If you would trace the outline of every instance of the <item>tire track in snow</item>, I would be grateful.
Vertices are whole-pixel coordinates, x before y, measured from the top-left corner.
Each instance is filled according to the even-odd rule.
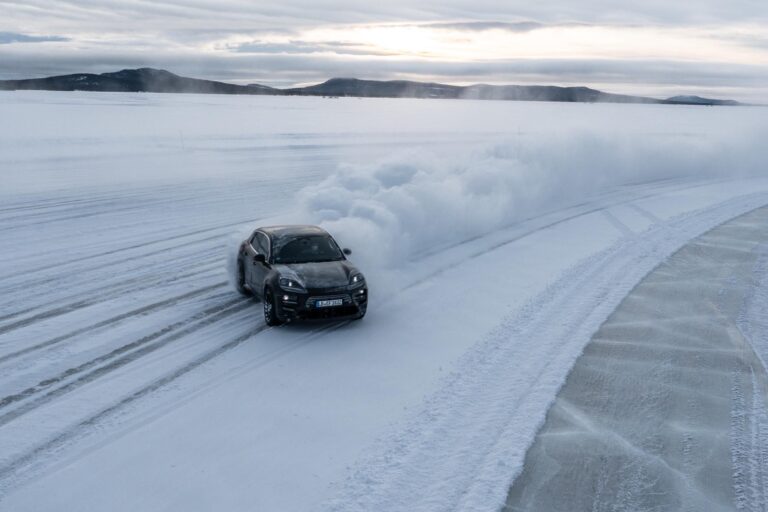
[[[236,305],[244,303],[244,298],[236,298],[219,305],[208,308],[187,318],[165,326],[159,330],[143,337],[114,349],[107,353],[68,369],[53,377],[46,378],[37,384],[18,393],[0,398],[0,409],[41,392],[55,384],[59,383],[72,376],[115,357],[172,332],[189,323],[199,321]]]
[[[86,268],[91,271],[123,264],[166,253],[176,250],[188,249],[191,246],[202,244],[222,238],[227,235],[216,235],[190,241],[180,246],[164,248],[124,258],[120,258],[118,262],[112,260],[94,265],[90,265]],[[56,264],[56,273],[61,272],[63,267],[88,261],[93,259],[111,256],[131,249],[120,248],[97,255],[84,257]],[[24,275],[28,276],[45,272],[52,272],[51,268],[38,267],[33,269],[24,271]],[[34,286],[50,282],[50,278],[45,278],[22,283],[23,286]],[[143,247],[163,242],[161,241],[139,244],[133,247]],[[7,279],[15,275],[0,276],[0,280]],[[169,240],[177,238],[183,238],[184,236],[170,238]]]
[[[651,212],[643,208],[636,204],[629,204],[628,206],[653,224],[663,222],[660,218]]]
[[[97,283],[97,287],[79,291],[68,299],[59,297],[49,303],[57,305],[57,309],[66,312],[68,305],[60,306],[62,300],[70,300],[82,295],[88,295],[89,299],[75,300],[75,304],[83,303],[88,306],[95,293],[105,297],[113,297],[118,293],[138,290],[131,286],[136,283],[145,283],[152,272],[157,275],[173,275],[172,281],[194,274],[172,274],[184,270],[197,269],[212,265],[221,260],[221,247],[215,244],[203,250],[191,254],[187,245],[164,249],[138,255],[121,260],[118,264],[112,261],[97,265],[90,265],[81,271],[70,271],[68,275],[63,275],[57,271],[56,276],[27,281],[22,281],[13,285],[6,285],[3,291],[8,293],[21,289],[28,289],[36,286],[49,288],[56,285],[57,281],[69,279],[71,275],[80,275],[84,272],[90,272],[95,270],[108,269],[106,275],[90,275],[88,282]],[[122,277],[128,272],[132,272],[134,268],[125,268],[128,263],[137,263],[146,257],[162,255],[163,259],[154,263],[149,272],[145,271],[134,277],[126,279]],[[46,306],[46,304],[39,304],[1,316],[0,321],[8,320]],[[184,251],[184,258],[171,258],[170,254],[174,251]],[[0,327],[0,334],[9,330],[7,327]],[[121,272],[113,272],[117,265]],[[223,240],[226,235],[222,235],[219,239]]]
[[[705,210],[683,215],[652,227],[640,236],[620,239],[616,244],[573,268],[527,306],[502,324],[477,347],[465,355],[443,387],[428,401],[421,413],[391,437],[383,440],[377,450],[359,465],[341,490],[340,496],[326,504],[328,509],[338,512],[356,510],[489,510],[503,505],[507,487],[522,463],[528,440],[532,439],[546,412],[541,403],[548,404],[591,336],[633,287],[665,258],[686,242],[722,223],[766,204],[768,195],[755,193],[724,202]],[[510,363],[525,359],[528,366],[510,374]],[[552,323],[550,318],[564,318],[568,320]],[[469,440],[465,437],[468,432],[478,433]],[[538,354],[535,362],[530,359],[531,352]]]
[[[215,261],[211,260],[195,265],[185,266],[185,269],[196,268],[201,268],[201,270],[153,279],[148,279],[146,275],[121,281],[121,286],[110,286],[108,291],[104,291],[104,286],[100,285],[96,288],[80,290],[77,294],[59,298],[53,301],[25,308],[0,317],[0,321],[13,319],[53,305],[51,310],[41,312],[32,317],[39,321],[45,320],[114,299],[118,294],[133,293],[180,281],[180,280],[197,277],[214,271],[221,266]],[[170,272],[160,272],[156,273],[162,276]],[[141,286],[133,286],[139,282]],[[89,297],[84,299],[83,295]]]
[[[237,300],[221,306],[213,308],[191,318],[171,324],[161,329],[112,351],[66,371],[18,394],[8,396],[0,400],[0,410],[12,403],[31,397],[53,385],[62,382],[99,364],[107,363],[29,402],[0,416],[0,427],[19,417],[32,411],[63,395],[71,392],[105,375],[155,351],[200,329],[225,319],[233,314],[243,310],[250,304]],[[191,319],[194,324],[182,329]]]
[[[103,410],[103,412],[107,415],[132,402],[136,400],[135,399],[145,395],[146,393],[150,393],[154,390],[158,389],[166,383],[170,382],[179,377],[178,372],[174,372],[168,376],[158,380],[156,383],[159,383],[158,386],[149,386],[138,392],[132,395],[127,399],[120,402],[120,403]],[[44,453],[46,450],[59,445],[61,443],[66,442],[67,439],[71,439],[73,436],[77,435],[77,432],[73,432],[67,431],[67,433],[64,433],[56,438],[58,441],[53,444],[48,444],[44,445],[39,449],[43,451],[36,450],[32,453]],[[94,425],[106,416],[101,416],[101,412],[88,419],[80,423],[81,426],[86,427],[90,425]],[[233,348],[243,342],[241,341],[237,341],[239,338],[231,341],[226,344],[227,347],[231,346]],[[194,365],[192,366],[188,365],[183,368],[190,368],[186,371],[190,371],[200,365]],[[490,250],[479,253],[474,256],[476,257],[491,251],[495,249],[491,248]],[[25,460],[29,461],[33,459],[31,459],[17,459],[17,463],[20,460]],[[220,354],[219,349],[217,349],[213,352]],[[217,354],[213,354],[211,358],[217,357]],[[637,200],[637,198],[631,198],[630,201]],[[201,364],[205,364],[203,363],[210,359],[205,359]],[[266,364],[267,361],[258,364]],[[34,459],[34,454],[30,456]],[[546,226],[544,229],[551,226]],[[173,375],[178,375],[174,378]],[[229,350],[228,348],[223,351]],[[185,371],[180,374],[186,373]],[[45,448],[46,445],[49,448]],[[0,473],[1,476],[4,473]],[[298,348],[299,344],[296,348]]]
[[[635,234],[630,228],[608,209],[606,209],[601,212],[606,219],[621,235],[626,237],[631,236]]]
[[[211,291],[227,287],[229,283],[223,282],[218,283],[198,289],[135,309],[115,316],[96,323],[56,337],[45,341],[5,355],[0,356],[0,364],[1,364],[29,353],[35,351],[55,345],[59,343],[88,332],[110,326],[124,320],[135,316],[154,312],[167,307],[175,305],[181,301],[202,295]],[[0,330],[0,333],[5,331]]]
[[[564,222],[610,208],[657,195],[657,191],[639,196],[635,195],[616,201],[610,201],[600,207],[591,209],[585,212],[579,212],[559,219],[543,226],[535,226],[522,234],[506,240],[486,250],[474,253],[455,264],[443,267],[422,279],[409,284],[406,289],[415,286],[460,264],[469,259],[475,258],[544,229],[548,229]],[[99,302],[93,298],[58,307],[52,312],[42,313],[28,320],[40,320],[67,313],[79,308],[89,306]],[[33,322],[25,320],[8,326],[0,327],[0,334],[19,327],[28,325]],[[159,250],[130,258],[124,261],[130,261],[163,253],[167,250]],[[112,261],[102,265],[88,268],[92,270],[115,265]],[[654,183],[646,187],[655,191],[664,185]],[[476,237],[454,245],[459,246],[476,240],[482,237]],[[682,188],[691,188],[690,185],[674,187],[672,191]],[[109,292],[103,297],[112,297],[114,292]],[[235,226],[242,223],[233,223],[223,227]],[[0,320],[8,319],[8,315],[0,318]],[[0,364],[4,361],[4,357],[0,357]],[[421,260],[429,255],[421,255]],[[665,192],[669,192],[669,189],[661,189]],[[141,280],[141,276],[135,280]],[[151,286],[139,288],[145,289]],[[172,237],[167,240],[178,238]],[[25,287],[30,285],[26,282]],[[154,242],[141,245],[148,245]],[[183,237],[188,235],[178,235]],[[214,239],[219,237],[209,237]],[[174,264],[174,268],[178,265]],[[13,313],[17,315],[21,313]]]
[[[540,387],[539,379],[515,379],[512,384],[483,386],[490,377],[496,382],[498,372],[494,370],[501,361],[514,361],[516,352],[525,350],[516,343],[509,343],[508,339],[521,340],[551,339],[547,354],[559,354],[568,341],[561,336],[553,335],[551,331],[572,333],[581,331],[595,313],[594,308],[604,297],[603,293],[588,302],[575,305],[580,311],[574,311],[574,299],[595,282],[605,283],[626,271],[623,266],[617,271],[605,272],[623,251],[614,250],[601,253],[584,262],[572,273],[577,279],[566,279],[562,286],[556,284],[547,289],[535,302],[525,307],[507,327],[498,329],[487,343],[493,343],[494,349],[478,350],[467,356],[465,364],[473,371],[456,371],[454,381],[440,391],[427,407],[430,412],[423,417],[425,424],[409,427],[407,433],[446,431],[455,428],[457,432],[479,431],[469,427],[470,422],[483,425],[484,446],[492,448],[503,436],[508,420],[504,412],[494,405],[505,396],[517,398],[512,401],[506,400],[503,410],[510,411],[520,410],[533,392]],[[436,449],[426,458],[426,440],[415,441],[412,448],[398,438],[389,443],[393,449],[374,462],[364,465],[362,471],[353,476],[353,482],[368,480],[374,486],[364,495],[353,491],[339,502],[332,502],[327,508],[334,511],[361,510],[373,510],[390,507],[395,510],[408,510],[406,503],[416,503],[413,486],[403,481],[411,471],[399,471],[398,465],[411,465],[420,474],[430,474],[419,464],[451,451]],[[441,501],[446,507],[421,506],[412,510],[432,509],[461,510],[456,494],[469,486],[469,482],[451,482],[449,471],[438,485],[449,498]],[[443,411],[440,402],[479,395],[470,393],[470,389],[486,388],[485,399],[462,409],[446,409],[452,418]],[[568,324],[553,326],[549,319],[556,316],[545,312],[571,310],[567,317],[572,319]],[[537,369],[536,374],[544,374],[559,362],[556,357],[548,357]],[[451,457],[453,461],[463,460],[477,469],[481,466],[484,457]],[[387,503],[389,494],[398,499],[398,503]],[[462,440],[454,439],[454,446],[462,446]],[[410,487],[410,492],[401,492]],[[510,394],[510,387],[516,390]],[[479,257],[484,251],[474,256]]]
[[[130,264],[137,264],[142,260],[152,256],[167,255],[173,251],[180,251],[183,249],[188,249],[189,245],[196,245],[196,243],[189,243],[188,245],[167,249],[160,249],[147,253],[123,259],[118,262],[112,261],[108,261],[100,264],[90,265],[80,269],[71,269],[67,273],[53,272],[53,275],[27,280],[23,280],[12,285],[7,285],[5,288],[6,293],[37,287],[48,287],[55,286],[62,281],[70,279],[73,274],[76,275],[82,272],[91,272],[106,269],[110,271],[107,278],[118,279],[127,271],[136,269],[130,268],[125,268]],[[164,266],[171,268],[181,268],[183,260],[177,259],[169,262]],[[217,246],[213,246],[205,249],[212,254],[208,258],[216,257]],[[201,254],[197,253],[193,256],[189,256],[185,259],[198,262]],[[7,275],[4,279],[9,279],[12,277]],[[114,271],[119,269],[119,273]]]
[[[116,200],[135,199],[140,199],[148,195],[151,197],[157,195],[158,192],[164,196],[170,192],[174,192],[179,188],[175,185],[160,185],[150,188],[136,188],[126,191],[122,191],[118,194],[109,194],[103,193],[94,197],[90,192],[80,195],[71,195],[64,199],[60,198],[50,199],[41,199],[31,194],[26,197],[35,197],[32,199],[22,200],[5,207],[0,208],[0,212],[5,211],[11,211],[23,209],[47,209],[63,207],[68,207],[72,205],[112,205]]]
[[[604,212],[609,208],[631,204],[638,201],[678,191],[693,189],[699,187],[710,185],[713,182],[709,181],[704,183],[681,185],[669,188],[662,188],[662,185],[655,185],[651,188],[660,190],[641,195],[601,203],[596,207],[592,207],[591,203],[584,203],[591,207],[584,211],[579,209],[582,205],[578,205],[565,209],[561,213],[570,212],[576,208],[576,212],[560,216],[543,224],[535,225],[489,246],[472,252],[466,257],[471,259],[478,258],[544,230],[552,228],[570,221],[596,213]],[[464,259],[440,267],[419,279],[415,280],[404,287],[404,289],[411,289],[464,263]],[[484,237],[475,237],[453,245],[449,248],[454,248],[469,244]],[[416,259],[416,261],[429,256],[425,254]],[[541,217],[535,217],[527,221],[536,220]],[[664,224],[660,221],[654,224]],[[506,227],[501,230],[510,229]]]
[[[597,208],[593,208],[583,212],[578,212],[561,218],[543,226],[535,226],[530,230],[506,240],[483,251],[473,253],[470,257],[474,258],[535,233],[540,230],[550,228],[562,223],[612,207],[629,203],[657,195],[660,188],[665,193],[679,189],[694,188],[701,185],[685,185],[664,189],[664,183],[660,184],[654,182],[645,188],[655,191],[641,196],[636,195],[616,201],[609,201]],[[92,305],[98,302],[91,299],[88,299],[59,307],[51,314],[43,313],[30,319],[43,319],[62,314],[68,313],[76,309]],[[409,284],[406,288],[413,287],[456,266],[455,264],[442,267],[436,271],[422,279]],[[22,326],[30,325],[31,321],[24,320],[8,326],[0,327],[0,334]],[[132,261],[153,255],[167,253],[167,248],[129,258],[122,263]],[[31,307],[23,311],[0,317],[0,321],[8,319],[30,311]],[[37,282],[23,283],[23,287],[34,286],[49,282],[46,278]],[[109,262],[89,269],[90,270],[114,266],[114,262]],[[483,237],[476,237],[463,241],[453,247],[469,243]],[[422,259],[429,256],[425,254],[416,259]],[[224,227],[238,225],[238,222]],[[104,295],[110,298],[111,292]],[[177,268],[178,264],[174,263],[173,268]],[[0,364],[4,359],[0,357]],[[219,237],[209,237],[214,239]]]
[[[0,469],[0,501],[2,495],[2,491],[12,486],[14,480],[18,478],[22,470],[34,465],[35,461],[49,453],[60,448],[84,435],[116,413],[145,397],[166,387],[173,382],[241,345],[261,333],[274,328],[261,324],[251,331],[238,336],[207,352],[169,373],[152,381],[113,404],[106,407],[78,422],[75,426],[57,434],[53,437],[16,458]],[[264,352],[247,364],[247,370],[251,371],[269,364],[297,350],[311,342],[317,336],[349,325],[349,321],[330,324],[314,329],[286,344]],[[202,392],[199,388],[196,393]]]
[[[145,205],[139,205],[137,206],[129,206],[114,208],[107,211],[101,210],[94,212],[88,212],[64,216],[57,216],[52,219],[47,219],[24,223],[13,224],[12,226],[0,227],[0,232],[13,231],[22,228],[28,228],[43,225],[48,225],[53,222],[61,222],[78,219],[81,219],[103,214],[124,213],[132,211],[141,211],[145,209]],[[12,217],[7,220],[14,220]]]
[[[682,181],[665,179],[648,183],[642,186],[636,186],[628,191],[620,190],[604,194],[589,202],[579,203],[557,210],[549,211],[500,227],[497,231],[502,231],[523,224],[557,214],[557,219],[542,226],[537,226],[530,231],[524,233],[523,237],[544,229],[554,227],[559,224],[618,206],[622,206],[646,199],[666,194],[710,185],[724,180],[709,180],[695,184],[685,181],[678,185],[670,186],[670,182]],[[463,246],[487,237],[493,233],[485,233],[473,237],[464,239],[452,244],[423,252],[416,255],[413,261],[420,261],[443,251]],[[505,240],[500,245],[491,247],[489,251],[497,249],[522,238],[516,237]],[[657,217],[654,223],[662,222]],[[481,256],[483,252],[476,255]]]
[[[187,188],[180,192],[172,187],[166,188],[161,187],[148,192],[140,190],[122,195],[111,197],[98,198],[90,201],[85,200],[59,211],[44,211],[25,215],[5,216],[0,219],[5,222],[10,221],[18,221],[11,226],[0,228],[0,231],[8,231],[16,229],[70,220],[99,216],[114,216],[114,212],[123,213],[139,210],[145,210],[150,207],[167,206],[171,203],[175,205],[192,202],[200,202],[200,192],[194,188]],[[31,220],[39,217],[43,218],[24,223],[17,223],[23,220]],[[116,206],[117,202],[125,206]],[[70,214],[61,215],[65,212]]]
[[[486,250],[474,253],[469,257],[477,257],[525,237],[535,233],[540,230],[550,228],[567,221],[594,213],[599,211],[603,211],[607,208],[622,205],[658,195],[659,188],[664,193],[672,192],[678,190],[690,188],[694,188],[701,185],[684,185],[664,189],[665,181],[661,184],[654,182],[645,188],[655,191],[641,196],[634,195],[629,198],[622,199],[618,201],[609,202],[597,208],[594,208],[584,212],[579,212],[559,219],[543,226],[536,226],[520,235],[507,239],[501,243]],[[456,264],[443,267],[422,279],[409,284],[408,288],[415,286],[456,266]],[[132,261],[152,255],[162,254],[168,251],[165,249],[149,253],[136,256],[123,261]],[[26,282],[16,287],[34,286],[49,282],[46,278],[37,282],[30,283]],[[451,248],[460,246],[480,239],[482,236],[464,240],[458,244],[454,244]],[[24,311],[0,317],[0,321],[7,319],[10,317],[28,312],[33,308],[29,308]],[[89,267],[90,270],[113,266],[113,262],[108,263],[94,267]],[[422,254],[416,258],[416,261],[426,258],[430,254]],[[88,301],[83,301],[83,306],[77,307],[83,307],[93,304]],[[224,227],[235,226],[243,223],[226,224]],[[68,312],[66,306],[58,309],[63,312]],[[0,327],[0,335],[4,332],[5,327]],[[105,255],[112,254],[112,250]],[[614,195],[620,195],[621,193],[611,194]],[[176,236],[168,239],[169,240],[176,238]],[[219,237],[209,237],[215,239]],[[174,268],[179,265],[174,264]],[[188,235],[179,235],[182,237]]]
[[[64,266],[114,255],[141,248],[178,240],[205,233],[222,230],[245,224],[255,223],[263,219],[251,219],[240,222],[228,223],[208,228],[196,230],[168,237],[130,245],[121,247],[96,254],[92,254],[57,263],[57,270]],[[127,260],[121,260],[121,262],[134,260],[154,255],[177,248],[186,248],[190,245],[221,239],[227,237],[227,232],[203,238],[193,240],[181,246],[166,248],[160,251],[139,254]],[[48,271],[50,269],[42,268],[36,268],[23,272],[27,275]],[[4,279],[11,276],[0,276],[0,280]],[[91,269],[100,267],[88,267]]]
[[[123,200],[127,198],[134,198],[141,195],[136,193],[117,196],[104,196],[96,198],[75,198],[67,200],[51,200],[45,201],[35,200],[15,203],[13,206],[0,208],[0,212],[10,212],[28,210],[36,210],[69,209],[73,210],[78,207],[93,205],[107,205],[111,204],[116,200]],[[61,210],[47,212],[52,216],[60,214]],[[2,217],[0,220],[6,220],[10,217]]]

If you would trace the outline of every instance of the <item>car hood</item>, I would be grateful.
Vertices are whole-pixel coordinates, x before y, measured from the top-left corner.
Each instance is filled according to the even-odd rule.
[[[336,287],[347,286],[350,281],[350,276],[357,271],[354,266],[345,261],[341,261],[278,265],[278,269],[281,276],[294,278],[301,283],[308,289]]]

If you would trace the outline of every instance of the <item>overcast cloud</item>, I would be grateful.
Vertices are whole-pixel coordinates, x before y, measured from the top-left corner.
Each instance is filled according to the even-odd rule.
[[[380,79],[401,78],[459,83],[536,83],[595,86],[609,91],[660,96],[689,93],[732,97],[748,101],[768,101],[768,2],[755,0],[676,2],[651,0],[619,3],[605,0],[535,2],[474,0],[418,1],[286,0],[282,1],[206,0],[171,0],[147,2],[143,0],[0,0],[0,78],[25,78],[77,72],[104,72],[129,67],[154,66],[195,77],[280,86],[313,83],[338,75]]]

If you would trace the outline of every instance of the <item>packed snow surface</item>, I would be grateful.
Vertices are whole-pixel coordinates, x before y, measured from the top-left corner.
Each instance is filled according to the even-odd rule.
[[[380,100],[132,94],[0,92],[0,149],[0,510],[492,510],[500,508],[551,403],[589,339],[638,282],[677,249],[715,226],[768,203],[766,123],[763,109],[416,100]],[[265,328],[258,304],[237,295],[229,283],[233,246],[256,226],[285,222],[320,223],[348,247],[371,283],[371,304],[365,321]],[[746,308],[740,326],[746,331],[762,320],[758,310]]]
[[[620,510],[691,511],[767,510],[768,506],[768,384],[766,369],[754,348],[768,333],[765,322],[743,322],[750,314],[765,310],[764,285],[757,275],[765,271],[764,249],[768,239],[768,207],[730,221],[693,241],[657,268],[628,295],[592,339],[568,377],[526,457],[523,473],[514,481],[505,510],[519,512],[527,511]]]

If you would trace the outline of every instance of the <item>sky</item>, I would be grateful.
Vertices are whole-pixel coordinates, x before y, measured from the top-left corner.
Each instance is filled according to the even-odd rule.
[[[765,0],[631,1],[585,0],[525,1],[515,0],[372,1],[344,0],[0,0],[0,79],[28,78],[80,72],[103,72],[140,67],[155,67],[192,77],[284,87],[322,82],[331,77],[420,80],[456,84],[486,83],[511,84],[584,85],[612,92],[664,97],[680,94],[693,94],[768,103],[768,4]]]

